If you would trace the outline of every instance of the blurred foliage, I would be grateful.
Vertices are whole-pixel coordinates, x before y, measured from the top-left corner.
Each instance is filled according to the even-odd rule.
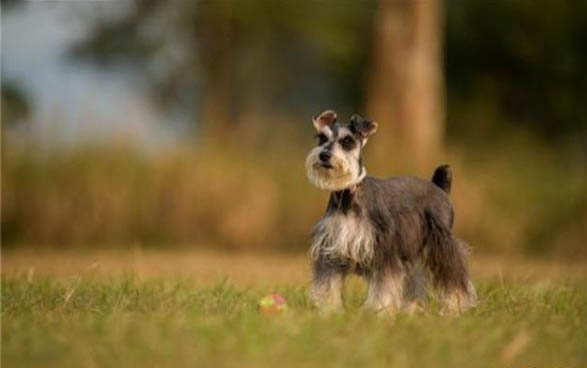
[[[16,7],[21,6],[24,4],[24,0],[1,0],[0,4],[4,10]]]
[[[514,125],[542,137],[547,141],[579,134],[581,142],[587,148],[587,75],[584,70],[587,60],[587,1],[513,1],[505,0],[491,1],[473,0],[465,2],[447,1],[446,40],[446,72],[449,108],[449,128],[452,134],[460,137],[474,135],[481,137],[489,135],[498,137],[504,134],[504,128]]]
[[[289,2],[258,0],[237,3],[232,1],[162,2],[146,0],[136,2],[136,6],[128,12],[127,16],[116,20],[97,18],[88,38],[81,41],[71,50],[74,57],[108,67],[118,67],[126,64],[143,71],[152,88],[153,96],[165,106],[181,104],[191,110],[196,100],[200,106],[216,88],[222,87],[230,112],[237,113],[248,107],[287,111],[316,111],[332,100],[332,96],[345,104],[356,104],[362,94],[362,72],[367,56],[370,25],[374,6],[373,1],[357,2],[331,2],[315,1]],[[232,115],[232,122],[238,122],[238,116]]]
[[[126,145],[85,147],[72,152],[52,153],[40,155],[27,148],[9,150],[3,155],[2,196],[2,246],[30,244],[58,247],[83,247],[87,245],[132,247],[136,244],[159,246],[193,245],[219,248],[306,251],[310,230],[324,209],[328,194],[312,187],[305,179],[302,140],[288,131],[276,137],[266,146],[252,147],[235,142],[225,146],[206,141],[197,149],[179,148],[150,158]],[[531,253],[578,257],[587,255],[584,245],[587,234],[587,172],[583,163],[562,154],[542,149],[532,139],[520,138],[495,148],[501,153],[498,157],[487,151],[474,153],[454,151],[441,159],[453,165],[455,176],[452,198],[456,212],[456,234],[467,241],[477,252],[492,251],[523,254]],[[406,167],[407,157],[397,157],[383,162],[367,162],[370,173],[379,176],[405,173],[429,178],[433,168],[418,173]],[[291,145],[280,144],[288,138]],[[309,136],[304,142],[311,145]]]
[[[196,2],[143,0],[131,4],[129,11],[111,19],[92,17],[93,26],[87,37],[70,51],[74,58],[113,68],[130,67],[162,106],[201,114],[207,104],[221,106],[235,132],[230,138],[203,134],[197,148],[182,147],[150,157],[129,146],[85,146],[69,152],[40,152],[34,147],[8,142],[2,158],[2,244],[44,244],[52,246],[70,246],[90,244],[213,244],[224,248],[306,249],[309,230],[323,210],[327,194],[317,191],[306,182],[303,165],[304,151],[310,144],[311,127],[307,117],[325,107],[336,107],[341,116],[365,104],[365,73],[369,65],[375,1],[349,2],[200,1]],[[584,241],[587,237],[587,104],[587,78],[583,69],[587,62],[587,2],[490,1],[473,0],[465,2],[446,2],[445,62],[450,150],[441,157],[433,157],[434,163],[451,162],[455,171],[454,200],[457,218],[457,234],[479,250],[573,255],[585,255]],[[432,170],[415,172],[410,165],[414,158],[398,154],[366,159],[369,172],[379,176],[406,173],[428,177]],[[390,146],[388,137],[374,136],[369,145]],[[207,126],[222,125],[218,119],[199,118]]]
[[[28,117],[31,111],[30,103],[27,97],[21,89],[16,84],[3,81],[1,88],[1,105],[2,109],[1,114],[2,127],[5,124],[16,124],[22,121]]]
[[[304,182],[303,160],[282,159],[288,156],[284,149],[274,148],[272,157],[260,152],[248,152],[228,147],[219,150],[216,145],[206,145],[195,151],[183,148],[155,157],[147,157],[125,144],[111,147],[85,147],[73,152],[50,152],[40,156],[28,147],[19,150],[8,149],[3,156],[2,195],[2,244],[28,243],[64,246],[91,244],[131,245],[135,243],[166,244],[213,244],[227,248],[260,248],[281,250],[299,247],[303,249],[312,221],[321,212],[322,202],[314,200],[300,208],[294,203],[303,197],[315,198],[318,194]],[[308,212],[316,214],[310,217],[303,215]]]
[[[232,121],[237,121],[244,106],[260,109],[313,112],[330,105],[358,108],[365,103],[365,71],[369,62],[375,2],[323,2],[319,1],[285,2],[256,0],[242,3],[227,1],[172,2],[140,1],[128,15],[115,21],[97,20],[93,32],[74,49],[73,55],[105,65],[121,62],[143,65],[155,95],[168,104],[183,103],[192,110],[194,99],[201,102],[213,83],[225,84],[224,91],[229,102]],[[445,1],[446,25],[445,66],[448,97],[448,134],[460,140],[469,137],[500,136],[505,128],[516,126],[544,138],[546,143],[575,136],[583,146],[587,146],[587,77],[583,70],[587,60],[587,3],[580,1],[490,1],[473,0],[465,2]]]

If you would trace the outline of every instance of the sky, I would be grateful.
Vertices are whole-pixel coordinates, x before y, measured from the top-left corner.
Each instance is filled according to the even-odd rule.
[[[90,65],[70,60],[65,56],[68,48],[88,31],[83,13],[100,11],[105,14],[123,11],[125,2],[97,2],[48,1],[44,2],[30,2],[25,5],[2,10],[1,22],[2,38],[2,81],[18,84],[32,101],[33,111],[30,122],[16,134],[23,139],[32,137],[45,145],[74,145],[80,142],[118,139],[131,141],[139,145],[150,147],[164,146],[172,143],[182,135],[181,124],[171,124],[166,116],[155,109],[133,81],[136,76],[130,71],[110,71],[98,70]]]

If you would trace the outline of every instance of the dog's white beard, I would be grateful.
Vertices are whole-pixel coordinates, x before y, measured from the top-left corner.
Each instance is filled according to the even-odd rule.
[[[309,181],[318,188],[331,191],[339,191],[350,187],[360,182],[366,176],[366,170],[355,163],[353,157],[340,157],[334,155],[330,163],[333,168],[324,168],[321,164],[319,157],[320,149],[313,149],[308,156],[306,160],[306,171]]]

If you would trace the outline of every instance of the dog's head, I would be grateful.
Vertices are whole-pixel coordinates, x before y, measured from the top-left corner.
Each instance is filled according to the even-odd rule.
[[[331,191],[338,191],[355,185],[365,177],[366,173],[361,161],[361,150],[365,145],[369,136],[376,132],[377,123],[366,119],[358,115],[353,115],[348,123],[342,124],[338,123],[336,113],[330,109],[311,119],[317,132],[318,143],[310,152],[306,160],[306,170],[309,181],[319,188]]]

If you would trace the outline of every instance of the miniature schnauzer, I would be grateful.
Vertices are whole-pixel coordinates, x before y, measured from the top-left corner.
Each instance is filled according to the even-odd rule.
[[[448,196],[451,188],[452,173],[448,165],[438,167],[430,181],[412,177],[381,179],[368,176],[361,160],[361,151],[368,139],[377,130],[377,123],[356,115],[352,116],[348,124],[339,124],[335,111],[327,110],[312,120],[318,135],[318,144],[310,152],[306,161],[307,177],[313,185],[331,192],[326,212],[313,230],[311,251],[313,275],[310,297],[318,308],[335,309],[342,307],[342,289],[345,276],[352,272],[365,278],[368,284],[368,295],[364,307],[371,310],[393,312],[415,304],[426,295],[427,279],[431,279],[447,312],[459,312],[476,304],[476,292],[468,274],[466,245],[454,237],[451,230],[454,218],[454,212]]]

